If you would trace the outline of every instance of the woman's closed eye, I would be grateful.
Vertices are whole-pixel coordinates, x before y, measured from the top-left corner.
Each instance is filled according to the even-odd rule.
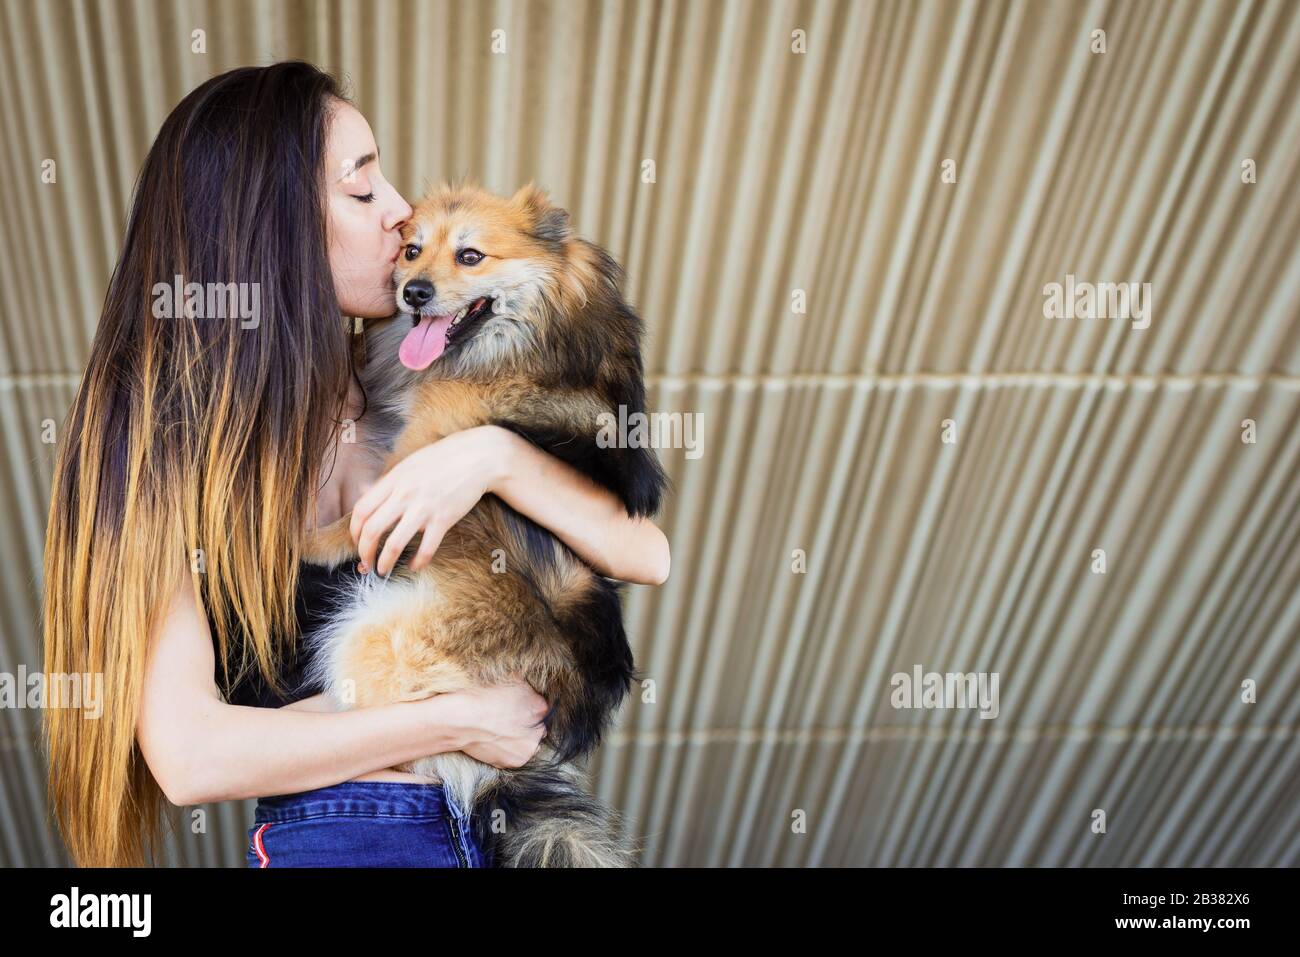
[[[374,191],[363,195],[354,195],[354,198],[363,203],[373,203],[376,197]]]

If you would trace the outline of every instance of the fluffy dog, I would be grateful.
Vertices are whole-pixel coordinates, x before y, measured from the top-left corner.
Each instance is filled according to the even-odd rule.
[[[343,706],[365,707],[428,697],[520,673],[551,705],[543,747],[525,767],[501,770],[454,751],[411,762],[400,769],[437,776],[460,807],[474,811],[481,838],[502,866],[630,866],[633,854],[612,811],[587,793],[582,769],[636,677],[616,583],[597,574],[552,534],[488,494],[444,538],[430,564],[413,574],[408,567],[419,540],[411,542],[388,580],[366,576],[328,624],[313,636],[311,674]],[[443,186],[421,199],[405,227],[395,278],[400,313],[369,334],[362,380],[376,421],[365,440],[389,453],[384,471],[413,451],[455,431],[490,423],[512,429],[617,493],[631,517],[655,514],[668,482],[651,448],[601,446],[599,416],[644,412],[642,322],[622,296],[622,268],[605,250],[574,235],[568,214],[530,183],[508,200],[473,186]],[[348,531],[350,514],[308,538],[304,559],[329,566],[358,558]]]

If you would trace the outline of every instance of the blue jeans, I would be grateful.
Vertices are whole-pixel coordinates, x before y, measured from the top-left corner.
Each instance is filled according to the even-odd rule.
[[[491,867],[490,856],[475,837],[471,819],[452,803],[441,784],[369,781],[351,781],[319,789],[258,799],[253,827],[248,830],[247,866],[252,867]]]

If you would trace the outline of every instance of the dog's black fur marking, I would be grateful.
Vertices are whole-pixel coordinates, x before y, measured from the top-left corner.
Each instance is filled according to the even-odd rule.
[[[574,435],[564,430],[526,426],[506,420],[494,420],[493,424],[515,432],[574,467],[619,497],[630,517],[651,516],[659,510],[664,493],[671,485],[653,450],[639,447],[621,448],[602,448],[598,445],[595,422],[589,433]]]

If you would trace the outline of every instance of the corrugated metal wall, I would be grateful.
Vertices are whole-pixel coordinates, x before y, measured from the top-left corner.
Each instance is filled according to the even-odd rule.
[[[661,521],[673,544],[673,576],[661,589],[633,588],[627,610],[642,669],[655,680],[654,702],[632,701],[593,770],[600,791],[633,817],[649,865],[1292,864],[1300,863],[1300,547],[1300,200],[1300,10],[1295,3],[526,2],[458,3],[2,3],[0,29],[0,153],[5,167],[0,245],[0,401],[5,459],[0,479],[8,569],[0,578],[0,671],[39,667],[36,601],[53,447],[41,443],[42,420],[61,421],[79,376],[119,241],[132,179],[163,116],[199,80],[232,66],[298,55],[349,75],[395,184],[413,198],[425,183],[469,173],[503,191],[534,177],[629,269],[630,292],[649,323],[652,408],[702,414],[702,455],[662,452],[679,490]],[[45,822],[34,712],[0,711],[0,863],[33,864],[62,860]],[[1067,278],[1152,283],[1151,324],[1044,318],[1044,285]],[[1001,714],[892,708],[891,675],[924,670],[999,673]],[[183,834],[177,861],[240,864],[251,804],[213,806],[206,835]],[[40,183],[42,159],[58,160],[57,185]],[[1258,682],[1258,703],[1241,702],[1243,680]],[[206,30],[206,54],[191,53],[193,29]],[[489,52],[494,29],[505,30],[506,53]],[[1096,808],[1108,815],[1105,835],[1090,830]],[[1106,574],[1093,573],[1094,549],[1106,550]],[[1256,443],[1241,441],[1245,418],[1256,421]]]

